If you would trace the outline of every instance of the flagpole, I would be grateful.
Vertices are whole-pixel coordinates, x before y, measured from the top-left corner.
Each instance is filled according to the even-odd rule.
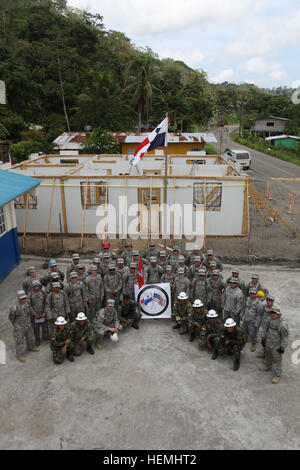
[[[168,167],[168,127],[167,129],[166,137],[165,154],[165,170],[164,189],[164,232],[166,238],[167,229],[167,187]],[[166,246],[167,242],[165,237],[164,240],[164,249],[166,249]],[[166,113],[166,118],[168,118],[168,113]]]

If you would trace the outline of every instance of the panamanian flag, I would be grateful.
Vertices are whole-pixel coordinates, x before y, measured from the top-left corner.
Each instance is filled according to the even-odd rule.
[[[166,117],[157,127],[137,148],[134,154],[134,158],[131,165],[136,165],[140,160],[144,154],[153,150],[158,147],[167,146],[168,136],[168,117]]]

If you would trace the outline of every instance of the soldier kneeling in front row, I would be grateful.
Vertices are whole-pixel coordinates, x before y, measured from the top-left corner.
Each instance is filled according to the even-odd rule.
[[[94,338],[93,337],[93,330],[92,325],[84,313],[81,312],[77,314],[75,321],[71,325],[72,330],[73,352],[74,355],[77,356],[81,355],[83,351],[83,343],[86,342],[87,344],[87,352],[92,355],[94,354],[93,345]]]
[[[221,340],[223,333],[223,327],[222,322],[218,319],[218,315],[215,310],[211,309],[206,316],[206,320],[201,330],[199,338],[199,347],[206,346],[211,350],[213,350],[213,354],[211,358],[214,361],[218,356],[218,352],[220,345]]]
[[[53,353],[53,362],[56,364],[62,364],[66,356],[69,361],[74,362],[74,358],[72,355],[72,350],[73,346],[72,341],[72,335],[71,326],[67,324],[66,318],[59,316],[54,323],[54,330],[50,339],[50,346]]]
[[[125,294],[123,296],[123,302],[118,308],[118,314],[121,324],[124,329],[128,326],[131,326],[136,329],[140,329],[138,324],[140,320],[141,316],[141,308],[139,303],[133,300],[131,300],[129,295]]]
[[[232,318],[228,318],[225,323],[221,343],[218,352],[221,354],[226,354],[226,353],[230,356],[234,356],[234,363],[233,370],[236,371],[239,369],[240,363],[240,358],[241,352],[245,344],[242,330],[236,323]]]

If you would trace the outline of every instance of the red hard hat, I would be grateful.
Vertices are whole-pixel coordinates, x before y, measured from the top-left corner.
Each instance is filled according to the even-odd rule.
[[[109,248],[110,247],[110,243],[106,242],[104,242],[102,246],[104,248]]]

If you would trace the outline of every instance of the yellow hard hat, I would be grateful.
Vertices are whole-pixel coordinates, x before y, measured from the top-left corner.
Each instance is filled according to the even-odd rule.
[[[259,298],[263,298],[265,295],[265,293],[261,290],[260,289],[257,293],[257,295]]]

